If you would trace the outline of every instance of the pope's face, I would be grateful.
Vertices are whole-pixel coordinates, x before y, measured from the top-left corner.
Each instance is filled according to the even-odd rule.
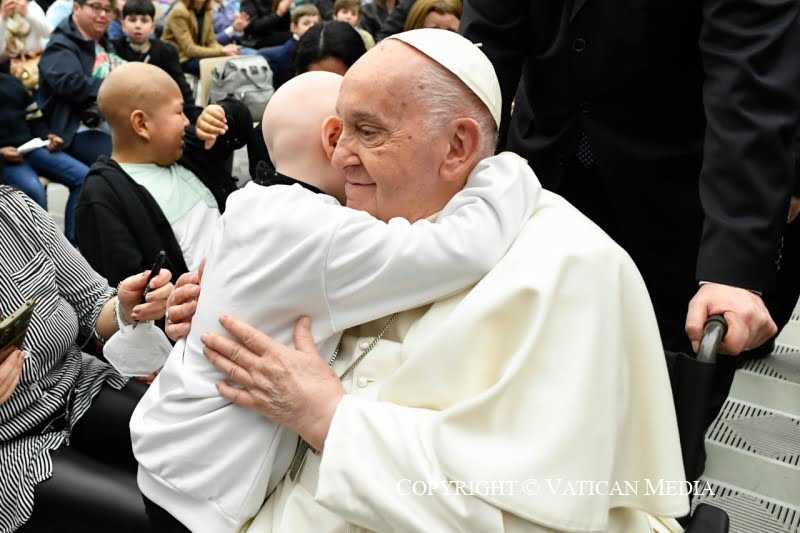
[[[422,103],[415,101],[413,85],[417,81],[414,75],[427,58],[404,44],[388,40],[369,52],[350,68],[344,78],[337,104],[337,111],[342,120],[342,132],[332,158],[333,167],[345,171],[347,207],[366,211],[385,222],[397,216],[413,221],[432,215],[442,207],[435,202],[442,195],[442,184],[437,171],[443,159],[441,139],[425,130],[426,109]]]

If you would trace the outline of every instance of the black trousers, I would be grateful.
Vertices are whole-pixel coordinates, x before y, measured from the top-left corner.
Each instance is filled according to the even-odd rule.
[[[20,531],[27,533],[50,532],[92,532],[96,531],[141,532],[153,530],[136,481],[137,464],[132,452],[129,428],[129,421],[135,407],[148,386],[136,380],[132,380],[120,391],[105,386],[94,400],[90,408],[73,429],[69,445],[52,452],[53,476],[37,486],[34,493],[34,508],[32,517]]]

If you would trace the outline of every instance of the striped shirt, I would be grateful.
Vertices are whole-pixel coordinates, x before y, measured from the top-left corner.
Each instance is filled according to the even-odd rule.
[[[26,300],[35,299],[37,303],[25,342],[25,349],[31,354],[24,364],[20,382],[11,396],[0,407],[0,532],[13,531],[28,520],[32,512],[34,486],[52,475],[50,452],[67,443],[70,430],[88,409],[93,398],[106,383],[119,390],[127,381],[107,364],[83,352],[78,341],[91,338],[97,318],[103,306],[114,293],[105,279],[98,275],[69,243],[47,214],[28,198],[10,187],[0,186],[0,312],[8,316]],[[64,431],[19,437],[41,423],[66,410],[66,396],[74,388],[74,398],[69,423]]]

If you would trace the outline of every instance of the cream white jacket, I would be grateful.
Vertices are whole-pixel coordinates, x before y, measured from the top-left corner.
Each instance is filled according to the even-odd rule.
[[[401,315],[391,329],[344,383],[349,392],[338,406],[321,456],[311,456],[296,483],[284,478],[249,527],[250,532],[474,532],[610,531],[615,532],[682,531],[672,518],[688,513],[688,498],[668,489],[684,479],[671,391],[656,322],[645,285],[629,257],[599,229],[558,196],[543,191],[529,222],[502,260],[474,288]],[[382,328],[386,318],[345,332],[335,370],[340,374]],[[580,497],[568,488],[592,482],[595,490]]]
[[[305,313],[312,318],[313,335],[325,357],[332,355],[343,329],[436,300],[474,284],[500,260],[532,212],[542,188],[523,159],[508,152],[480,162],[467,181],[466,187],[452,198],[435,221],[421,220],[413,224],[401,218],[382,223],[368,214],[340,206],[333,198],[312,193],[298,185],[262,187],[252,184],[233,194],[218,224],[208,254],[197,311],[189,338],[175,347],[161,373],[138,406],[131,420],[133,448],[140,465],[138,480],[143,493],[194,531],[220,533],[237,530],[258,511],[267,493],[277,484],[291,460],[296,438],[254,412],[229,403],[217,393],[215,382],[225,377],[203,356],[200,335],[209,331],[224,333],[217,320],[223,312],[242,318],[283,343],[291,344],[294,322]]]

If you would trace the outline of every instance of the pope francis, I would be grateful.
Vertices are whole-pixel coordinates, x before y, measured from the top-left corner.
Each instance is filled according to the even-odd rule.
[[[219,318],[231,336],[204,334],[205,355],[231,379],[217,384],[222,395],[298,433],[301,437],[292,467],[248,526],[253,532],[378,532],[682,531],[674,519],[689,512],[670,387],[655,319],[645,286],[630,258],[599,229],[558,196],[542,190],[533,214],[507,254],[476,287],[426,306],[346,330],[332,366],[318,356],[305,318],[295,328],[295,349],[285,346],[230,315]],[[336,108],[344,124],[331,162],[347,174],[347,206],[367,211],[383,221],[402,216],[411,221],[435,217],[481,159],[492,155],[500,113],[500,89],[491,65],[479,49],[452,31],[417,29],[383,41],[359,60],[345,75]],[[173,323],[185,309],[177,305],[169,311]]]

